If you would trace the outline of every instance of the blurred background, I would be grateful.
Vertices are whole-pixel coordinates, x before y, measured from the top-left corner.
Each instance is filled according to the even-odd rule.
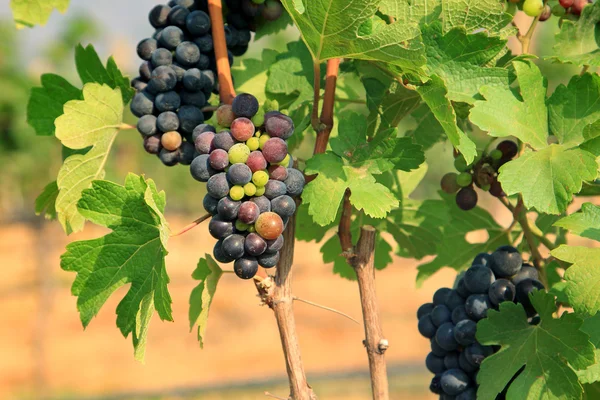
[[[130,339],[124,339],[116,329],[114,309],[125,290],[115,294],[84,333],[69,286],[75,276],[60,269],[58,259],[69,241],[96,237],[106,232],[89,224],[85,231],[67,238],[57,224],[34,215],[34,200],[48,182],[55,178],[60,165],[60,145],[54,137],[36,137],[26,122],[26,106],[30,88],[38,84],[40,73],[56,72],[77,83],[73,60],[73,47],[78,43],[93,43],[104,60],[112,53],[121,69],[135,77],[137,66],[135,44],[152,32],[146,16],[156,0],[105,0],[96,2],[74,0],[66,16],[54,13],[46,26],[16,32],[7,0],[0,5],[0,265],[3,271],[0,290],[0,399],[263,399],[265,391],[287,398],[287,377],[274,318],[266,307],[260,307],[254,286],[227,274],[222,278],[212,306],[204,351],[198,347],[195,332],[189,333],[187,315],[189,294],[196,283],[189,277],[200,257],[211,251],[213,241],[203,227],[171,240],[167,265],[171,280],[175,323],[163,323],[155,317],[150,330],[145,365],[134,361]],[[452,284],[455,273],[445,269],[417,289],[415,285],[417,261],[395,258],[393,264],[377,274],[378,292],[384,328],[391,345],[388,355],[392,399],[433,399],[428,390],[430,376],[424,368],[424,358],[429,350],[429,342],[419,336],[416,327],[416,311],[419,305],[430,300],[435,289]],[[295,306],[300,343],[309,381],[322,399],[358,400],[371,398],[366,355],[362,345],[363,328],[349,320],[299,302]],[[166,168],[155,158],[146,155],[134,130],[120,134],[107,167],[107,179],[121,183],[127,172],[144,173],[168,193],[167,219],[176,230],[202,214],[203,187],[190,179],[187,168]],[[324,265],[315,243],[297,243],[294,292],[299,297],[335,308],[361,320],[357,285],[332,274],[330,265]],[[442,143],[431,150],[428,174],[418,194],[423,197],[435,195],[440,177],[451,169],[451,146]],[[291,28],[285,34],[255,43],[247,56],[258,58],[262,48],[284,49],[287,41],[298,37]],[[547,54],[553,43],[556,18],[541,26],[535,41],[538,54]],[[539,62],[550,81],[551,90],[576,72],[572,68]],[[502,224],[508,225],[510,215],[490,202],[484,202]],[[530,22],[525,17],[518,25],[525,26]],[[487,238],[474,236],[472,240],[481,241]]]

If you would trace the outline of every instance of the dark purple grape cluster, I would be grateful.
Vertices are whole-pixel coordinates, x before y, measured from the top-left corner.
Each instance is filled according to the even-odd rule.
[[[499,143],[496,148],[487,154],[484,154],[469,165],[465,161],[464,157],[455,151],[455,160],[454,165],[458,173],[452,172],[445,174],[442,178],[441,183],[441,187],[443,191],[449,194],[456,194],[456,202],[459,207],[464,210],[471,210],[477,205],[478,197],[474,187],[476,186],[482,190],[487,192],[496,197],[502,197],[506,196],[498,179],[498,171],[500,167],[514,158],[518,153],[518,147],[516,143],[510,140],[506,140]]]
[[[513,246],[502,246],[492,253],[482,253],[476,256],[471,266],[458,281],[454,289],[444,288],[437,290],[433,297],[433,302],[422,305],[417,312],[419,332],[431,341],[431,351],[426,358],[426,366],[434,375],[429,389],[434,393],[440,395],[440,399],[475,400],[477,388],[476,377],[482,362],[486,357],[498,350],[493,347],[481,345],[476,338],[477,322],[486,317],[489,309],[498,309],[500,303],[508,301],[519,303],[524,307],[532,325],[540,322],[529,296],[534,290],[543,290],[544,286],[539,280],[538,272],[532,265],[524,263],[520,253]]]
[[[304,174],[293,167],[293,160],[289,153],[286,140],[294,134],[294,123],[289,117],[277,111],[261,108],[256,98],[249,94],[239,94],[230,105],[221,105],[216,112],[217,124],[224,129],[218,132],[212,125],[200,124],[192,133],[197,154],[190,166],[191,174],[196,180],[207,183],[207,194],[203,201],[206,211],[213,215],[209,225],[209,233],[218,240],[213,251],[216,260],[225,263],[234,262],[235,273],[242,279],[250,279],[257,273],[259,265],[265,268],[274,267],[278,263],[284,240],[282,234],[289,219],[296,211],[296,203],[294,199],[302,193],[305,182]]]
[[[224,0],[227,7],[227,21],[229,25],[229,29],[246,30],[255,31],[259,25],[277,20],[281,17],[284,11],[283,6],[279,0]]]
[[[188,166],[194,158],[193,133],[194,129],[212,116],[212,112],[204,109],[208,105],[211,94],[218,91],[216,77],[216,62],[207,0],[174,0],[165,5],[157,5],[149,12],[149,21],[156,30],[152,37],[142,40],[137,47],[137,53],[144,62],[140,65],[139,76],[132,80],[132,85],[137,91],[131,103],[131,112],[139,118],[137,127],[144,140],[144,147],[148,153],[157,155],[165,165],[172,166],[180,163]],[[229,29],[228,46],[230,63],[233,63],[234,52],[241,55],[240,47],[246,49],[251,38],[250,30],[236,30],[232,33]]]

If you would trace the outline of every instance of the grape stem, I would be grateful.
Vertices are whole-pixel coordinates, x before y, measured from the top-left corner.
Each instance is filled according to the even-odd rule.
[[[220,100],[224,104],[231,104],[236,95],[232,80],[225,35],[223,15],[222,4],[221,0],[208,0],[208,5],[212,29],[212,34],[214,42],[214,48],[216,59],[218,75]]]
[[[174,237],[179,236],[189,231],[197,226],[203,222],[211,218],[213,216],[209,213],[207,213],[194,221],[190,224],[186,226],[181,230],[175,234],[171,234],[171,237]]]

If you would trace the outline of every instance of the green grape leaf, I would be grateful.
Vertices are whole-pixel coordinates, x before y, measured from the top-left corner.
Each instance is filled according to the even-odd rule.
[[[438,121],[452,144],[464,157],[469,164],[475,159],[477,152],[475,143],[458,127],[456,114],[448,97],[447,96],[448,92],[443,80],[436,75],[433,75],[430,81],[417,89],[423,100],[429,107],[431,111]]]
[[[600,242],[600,206],[597,206],[591,203],[586,203],[582,205],[581,212],[575,213],[561,219],[553,225],[569,230],[573,234]]]
[[[55,9],[64,14],[69,6],[70,0],[11,0],[10,5],[12,9],[14,18],[17,28],[32,27],[36,25],[45,25],[54,9]]]
[[[525,206],[529,209],[534,208],[539,212],[551,214],[559,214],[565,211],[574,194],[581,190],[583,181],[592,181],[598,176],[598,166],[595,156],[588,152],[577,148],[569,148],[563,145],[553,144],[539,151],[527,151],[518,158],[502,166],[499,171],[498,179],[501,183],[504,190],[509,196],[521,192]]]
[[[547,82],[536,65],[528,61],[512,61],[519,81],[520,93],[510,87],[484,86],[479,90],[486,100],[476,101],[470,115],[470,120],[491,136],[498,137],[515,136],[535,149],[541,149],[547,147],[548,127],[548,112],[545,98],[547,86]]]
[[[45,218],[48,219],[53,220],[57,218],[56,204],[56,200],[59,192],[57,182],[53,181],[46,186],[43,190],[41,194],[36,198],[35,203],[35,209],[36,215],[40,215],[44,214]]]
[[[598,47],[597,32],[597,23],[600,22],[600,4],[595,3],[585,7],[577,20],[563,19],[560,30],[555,37],[554,55],[548,58],[558,62],[579,65],[579,66],[588,65],[597,67],[600,66],[600,50]]]
[[[444,200],[446,209],[449,214],[449,218],[440,214],[439,218],[446,217],[445,222],[440,225],[441,235],[434,241],[437,245],[436,256],[432,261],[419,265],[416,285],[420,286],[425,280],[444,267],[448,267],[459,271],[469,266],[476,254],[483,252],[490,252],[502,245],[510,244],[511,235],[496,222],[491,214],[483,208],[477,207],[469,211],[463,211],[455,204],[455,196],[451,195],[441,194]],[[479,230],[486,230],[489,236],[486,241],[479,243],[470,243],[466,238],[467,234]]]
[[[170,232],[163,215],[165,204],[165,193],[157,191],[154,182],[129,173],[123,186],[107,181],[93,181],[90,189],[84,190],[78,203],[79,213],[94,223],[113,230],[106,235],[96,239],[74,242],[67,246],[67,251],[61,257],[61,269],[78,273],[72,286],[72,294],[77,297],[77,306],[83,326],[87,327],[113,292],[129,283],[129,289],[117,307],[117,325],[124,336],[132,334],[137,356],[143,356],[143,346],[146,340],[147,326],[154,308],[162,320],[172,320],[171,299],[167,289],[169,280],[165,267],[166,245]]]
[[[36,87],[32,88],[30,98],[27,107],[27,121],[34,129],[37,135],[48,136],[54,135],[55,131],[54,121],[63,113],[63,107],[65,103],[71,100],[80,100],[82,97],[82,91],[71,84],[59,75],[51,74],[43,74],[41,77],[41,87]]]
[[[132,98],[136,91],[131,87],[130,82],[128,77],[124,76],[118,68],[112,56],[108,59],[106,67],[104,67],[92,44],[84,48],[80,43],[75,50],[75,58],[77,70],[83,84],[92,83],[106,84],[112,88],[120,88],[124,104],[127,104]]]
[[[397,23],[386,25],[366,36],[359,36],[359,30],[364,23],[370,20],[376,12],[380,0],[350,0],[341,2],[334,0],[313,1],[309,0],[281,0],[301,34],[316,62],[321,62],[333,58],[344,58],[377,61],[383,61],[409,70],[418,71],[424,63],[423,46],[419,39],[420,35],[418,27],[414,24]]]
[[[450,100],[472,104],[479,93],[481,86],[507,88],[513,79],[510,69],[505,68],[491,67],[487,65],[504,50],[506,46],[507,41],[497,37],[491,37],[486,33],[469,34],[462,28],[455,28],[444,34],[441,23],[436,23],[422,28],[423,41],[425,45],[427,60],[426,69],[429,76],[436,75],[444,82],[448,90],[447,96]]]
[[[600,103],[598,100],[600,97],[600,77],[596,74],[591,74],[587,73],[581,76],[577,75],[572,78],[567,86],[559,85],[554,92],[548,101],[550,128],[554,135],[556,135],[560,143],[570,145],[578,145],[584,142],[586,128],[600,119]]]
[[[192,274],[193,279],[200,282],[191,292],[189,303],[189,314],[190,332],[196,324],[197,326],[197,336],[200,347],[203,348],[204,344],[204,339],[207,327],[210,308],[216,291],[219,280],[224,272],[210,255],[206,254],[204,258],[200,258],[197,267]]]
[[[477,377],[479,385],[477,397],[484,399],[494,399],[524,366],[522,371],[509,386],[507,398],[564,399],[579,399],[582,395],[582,389],[575,370],[583,370],[595,362],[594,348],[587,335],[579,330],[583,321],[572,313],[565,313],[557,320],[552,315],[556,310],[555,297],[542,291],[536,291],[530,297],[533,305],[540,315],[541,321],[538,325],[529,325],[523,306],[508,301],[500,304],[500,311],[490,310],[486,318],[480,321],[477,326],[477,340],[484,345],[502,345],[501,349],[484,360]]]
[[[93,146],[85,155],[77,154],[69,156],[65,161],[59,172],[57,181],[59,192],[56,203],[59,220],[68,234],[82,230],[85,218],[78,212],[77,203],[83,190],[87,188],[94,179],[101,179],[104,175],[104,165],[115,138],[122,124],[123,112],[123,105],[120,89],[112,89],[108,86],[91,83],[85,85],[83,89],[83,100],[72,100],[64,105],[65,113],[55,120],[57,138],[61,141],[64,146],[74,149],[82,149]]]

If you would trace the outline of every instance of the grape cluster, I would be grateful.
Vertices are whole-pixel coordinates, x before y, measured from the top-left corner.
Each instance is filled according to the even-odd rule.
[[[139,118],[137,127],[144,139],[144,147],[148,153],[157,155],[165,165],[172,166],[180,163],[188,166],[194,158],[193,134],[194,128],[212,116],[212,111],[202,111],[208,105],[211,94],[217,92],[216,65],[210,19],[206,0],[174,0],[165,5],[157,5],[149,12],[149,21],[156,30],[152,37],[142,40],[137,47],[137,53],[143,61],[139,70],[140,76],[132,80],[132,85],[137,91],[131,103],[131,112]],[[241,30],[226,26],[229,60],[232,64],[234,55],[241,55],[247,50],[251,35],[249,29]]]
[[[441,181],[441,187],[443,191],[449,194],[456,194],[456,202],[459,207],[464,210],[471,210],[477,205],[478,199],[478,195],[474,188],[475,185],[482,190],[487,192],[496,197],[502,197],[506,196],[498,179],[498,171],[500,167],[514,158],[518,153],[518,147],[516,143],[509,140],[505,140],[498,144],[496,148],[487,154],[483,154],[480,158],[476,160],[468,166],[463,156],[455,152],[455,160],[454,165],[458,173],[451,172],[444,175]]]
[[[559,0],[559,4],[557,4],[553,7],[541,0],[524,0],[521,6],[523,11],[528,15],[532,17],[538,17],[541,22],[548,20],[553,15],[561,18],[567,15],[567,14],[577,18],[581,15],[583,8],[587,5],[592,3],[592,0]],[[510,2],[517,3],[521,3],[522,0],[509,0]]]
[[[257,26],[263,23],[274,21],[278,19],[282,16],[284,8],[279,0],[226,0],[225,3],[228,9],[227,15],[226,19],[230,27],[239,30],[245,30],[256,31]]]
[[[502,246],[492,253],[482,253],[476,256],[471,266],[458,281],[454,289],[442,288],[436,291],[433,297],[433,302],[422,305],[417,312],[419,333],[431,340],[431,351],[426,358],[426,367],[435,375],[431,381],[430,390],[442,399],[468,400],[475,399],[477,389],[476,378],[480,365],[485,358],[498,350],[494,347],[481,345],[476,338],[477,322],[486,317],[488,309],[497,309],[500,303],[508,301],[520,303],[524,307],[532,325],[540,322],[529,296],[534,290],[543,290],[544,286],[538,279],[538,272],[532,265],[523,262],[522,255],[512,246]]]
[[[254,277],[259,265],[265,268],[274,267],[279,260],[279,252],[283,246],[283,232],[289,218],[295,213],[296,203],[293,197],[301,195],[305,182],[304,175],[293,167],[293,160],[289,154],[286,141],[294,132],[294,122],[287,116],[277,111],[267,111],[259,106],[257,99],[249,94],[239,94],[230,105],[223,105],[217,109],[216,114],[218,125],[227,129],[217,133],[214,127],[204,124],[197,126],[193,133],[195,148],[199,155],[191,162],[190,171],[195,180],[207,183],[207,194],[203,201],[205,209],[213,216],[209,224],[209,233],[218,240],[212,253],[218,262],[228,263],[234,261],[234,271],[240,278],[247,279]]]

